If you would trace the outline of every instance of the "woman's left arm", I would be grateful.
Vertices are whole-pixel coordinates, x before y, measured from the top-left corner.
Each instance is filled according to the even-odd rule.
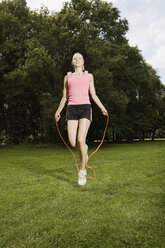
[[[98,106],[101,110],[104,116],[105,114],[107,117],[108,113],[108,112],[105,108],[96,94],[96,92],[94,84],[94,79],[92,74],[88,74],[89,76],[90,85],[89,86],[89,91],[91,96],[93,100]]]

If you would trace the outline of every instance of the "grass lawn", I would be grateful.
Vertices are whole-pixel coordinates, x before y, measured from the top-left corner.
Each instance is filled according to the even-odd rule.
[[[0,248],[94,248],[165,248],[165,194],[164,190],[165,180],[165,141],[156,141],[150,142],[127,144],[104,144],[96,154],[89,160],[89,165],[93,166],[96,172],[97,176],[95,181],[88,180],[87,185],[80,187],[77,183],[77,173],[73,158],[69,151],[63,146],[32,147],[24,146],[5,148],[0,148]],[[95,149],[89,146],[89,154]]]

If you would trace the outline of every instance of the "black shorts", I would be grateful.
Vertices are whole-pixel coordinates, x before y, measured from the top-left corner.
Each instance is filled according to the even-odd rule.
[[[80,105],[68,105],[66,111],[66,120],[78,120],[84,118],[88,119],[88,120],[92,121],[92,111],[91,104],[82,104]]]

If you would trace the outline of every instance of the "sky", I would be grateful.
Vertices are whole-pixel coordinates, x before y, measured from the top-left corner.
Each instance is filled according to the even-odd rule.
[[[131,46],[137,46],[141,52],[146,62],[152,65],[152,66],[157,72],[160,77],[161,82],[165,85],[165,0],[107,0],[107,2],[112,2],[114,7],[116,7],[119,9],[121,18],[127,18],[129,25],[129,30],[126,36]],[[32,10],[36,9],[40,9],[41,5],[47,6],[50,11],[60,11],[65,1],[61,0],[26,0],[28,5]],[[70,0],[66,1],[70,3]]]

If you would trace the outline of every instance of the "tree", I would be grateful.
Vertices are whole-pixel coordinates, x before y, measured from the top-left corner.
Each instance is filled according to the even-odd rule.
[[[1,140],[6,140],[17,144],[21,142],[41,141],[50,142],[58,142],[59,138],[54,124],[54,113],[62,96],[63,80],[67,72],[72,70],[71,61],[73,54],[78,51],[84,55],[86,69],[94,75],[96,91],[98,95],[110,114],[110,122],[109,129],[106,135],[106,140],[111,138],[115,141],[119,141],[123,139],[131,140],[135,138],[143,139],[150,136],[158,135],[159,129],[163,134],[164,126],[164,116],[162,106],[164,106],[164,88],[155,70],[145,62],[141,53],[137,47],[132,47],[129,45],[125,35],[128,30],[128,24],[127,20],[120,17],[119,10],[110,3],[100,0],[72,0],[69,4],[67,1],[60,12],[50,14],[48,8],[43,6],[39,12],[30,10],[26,5],[26,1],[20,0],[10,0],[0,2],[0,47],[1,51],[0,56],[0,126]],[[88,138],[91,141],[101,138],[104,130],[105,120],[97,106],[91,100],[93,108],[93,117],[95,121],[92,123]],[[62,115],[61,124],[61,129],[63,136],[67,137],[65,117],[66,116]]]

